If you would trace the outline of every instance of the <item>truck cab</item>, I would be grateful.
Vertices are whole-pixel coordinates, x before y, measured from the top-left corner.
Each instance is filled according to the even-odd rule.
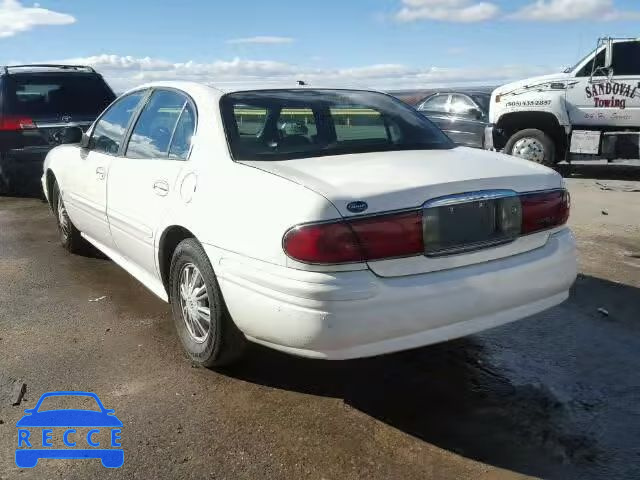
[[[549,166],[553,166],[560,161],[599,159],[640,159],[640,38],[616,38],[606,37],[598,40],[596,48],[574,66],[558,74],[531,78],[501,86],[492,93],[488,126],[485,133],[485,146]]]

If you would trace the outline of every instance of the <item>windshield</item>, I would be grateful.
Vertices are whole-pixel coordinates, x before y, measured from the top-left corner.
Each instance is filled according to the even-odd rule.
[[[8,113],[15,115],[42,116],[57,117],[63,115],[79,115],[96,116],[101,112],[114,100],[115,96],[100,76],[94,74],[88,75],[87,74],[62,74],[12,75],[8,76],[8,85],[6,92],[8,103]]]
[[[588,58],[593,55],[597,49],[595,49],[583,57],[574,65],[564,70],[563,73],[570,73],[574,71],[576,69]]]
[[[433,124],[406,104],[385,94],[364,91],[299,89],[293,90],[252,91],[227,94],[220,100],[225,129],[232,156],[236,160],[281,160],[356,153],[407,150],[448,149],[455,147],[451,141]]]

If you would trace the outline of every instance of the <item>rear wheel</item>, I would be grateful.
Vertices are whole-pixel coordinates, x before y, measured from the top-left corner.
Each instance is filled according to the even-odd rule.
[[[186,351],[194,362],[207,368],[226,366],[239,360],[243,355],[247,341],[233,322],[226,308],[214,271],[202,246],[194,239],[186,239],[177,246],[172,258],[169,277],[172,311],[177,332]]]
[[[89,249],[89,245],[87,241],[83,239],[79,230],[74,225],[68,215],[57,181],[54,181],[53,188],[52,202],[53,210],[55,214],[62,246],[71,253],[78,254],[85,254]]]
[[[554,166],[556,162],[556,148],[553,140],[549,135],[542,131],[537,129],[526,129],[518,132],[510,137],[505,147],[505,153],[550,167]]]

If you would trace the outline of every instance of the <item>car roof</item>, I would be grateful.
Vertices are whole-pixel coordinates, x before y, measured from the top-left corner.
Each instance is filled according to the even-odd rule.
[[[189,81],[154,81],[137,86],[126,91],[123,94],[151,88],[170,88],[180,90],[193,96],[203,92],[220,97],[230,93],[272,91],[283,91],[287,90],[292,91],[316,90],[349,91],[360,91],[386,93],[370,89],[346,88],[342,88],[319,86],[280,84],[278,86],[268,85],[254,87],[234,88],[221,88],[212,83],[205,83]]]
[[[83,65],[41,64],[26,64],[24,65],[5,65],[1,67],[0,74],[5,75],[17,75],[24,74],[45,73],[49,74],[53,73],[68,74],[77,74],[81,73],[86,74],[98,74],[92,67]]]

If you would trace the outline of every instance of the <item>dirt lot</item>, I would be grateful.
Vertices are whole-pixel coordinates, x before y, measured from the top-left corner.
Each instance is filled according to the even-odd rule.
[[[640,185],[638,169],[584,168],[568,181],[574,205],[571,223],[579,241],[581,273],[569,302],[545,314],[459,341],[386,357],[341,363],[328,363],[298,359],[254,347],[247,363],[222,374],[193,367],[180,350],[167,307],[109,260],[69,256],[58,244],[54,221],[44,204],[36,200],[0,198],[0,377],[22,379],[28,386],[27,397],[20,406],[11,406],[6,398],[0,399],[0,478],[287,478],[340,479],[360,478],[509,479],[527,476],[561,479],[640,479]],[[43,392],[67,389],[93,391],[123,420],[124,467],[108,471],[96,460],[43,460],[32,470],[18,470],[13,458],[17,442],[16,422]]]

